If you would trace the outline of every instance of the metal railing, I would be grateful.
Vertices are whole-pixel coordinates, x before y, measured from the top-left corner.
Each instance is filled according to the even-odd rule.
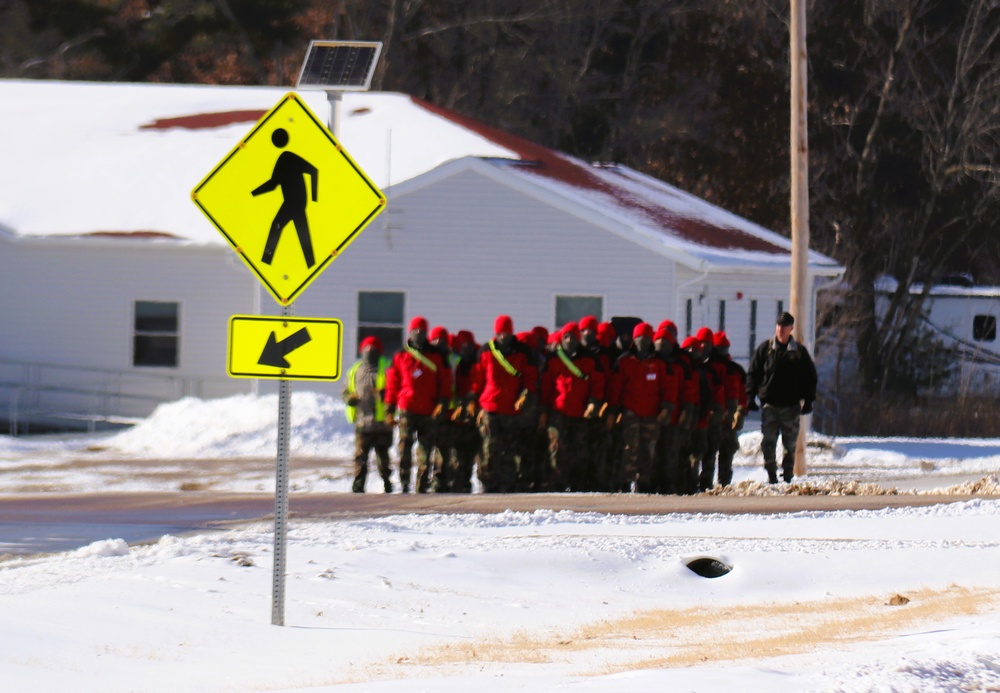
[[[31,425],[41,428],[85,428],[93,433],[99,426],[107,427],[132,424],[151,413],[158,404],[184,397],[230,394],[233,390],[231,382],[226,379],[194,378],[167,373],[155,373],[4,359],[0,359],[0,406],[6,407],[9,435],[30,432]]]

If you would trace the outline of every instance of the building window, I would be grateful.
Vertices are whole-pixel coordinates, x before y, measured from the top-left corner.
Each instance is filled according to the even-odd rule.
[[[403,347],[404,335],[405,294],[401,292],[375,291],[373,292],[358,292],[358,330],[356,347],[368,336],[378,337],[382,343],[385,355],[390,356]]]
[[[599,322],[603,320],[603,296],[556,296],[555,311],[555,327],[560,328],[568,322],[577,322],[582,318],[589,315],[595,317]]]
[[[996,340],[997,326],[997,320],[996,316],[990,315],[975,315],[973,321],[973,338],[975,341],[992,342]]]
[[[719,307],[718,331],[725,331],[726,325],[726,300],[719,300]]]
[[[775,323],[777,320],[785,310],[783,301],[778,299],[777,304],[777,308],[775,316]]]
[[[685,335],[689,337],[692,333],[693,325],[693,299],[686,299],[685,316]]]
[[[179,304],[175,302],[135,301],[134,309],[133,367],[177,367],[179,351]]]
[[[750,303],[750,314],[749,337],[749,348],[748,352],[752,357],[757,346],[757,300],[753,299]]]

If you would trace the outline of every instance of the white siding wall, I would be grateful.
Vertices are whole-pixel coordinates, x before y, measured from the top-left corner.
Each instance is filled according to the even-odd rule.
[[[686,270],[678,273],[678,284],[681,288],[678,294],[678,311],[675,320],[683,339],[686,319],[686,300],[692,300],[692,333],[702,326],[707,326],[714,331],[719,331],[720,301],[726,300],[725,332],[731,344],[730,353],[733,359],[747,368],[751,354],[751,302],[757,300],[755,345],[773,336],[779,301],[784,301],[784,309],[788,310],[788,293],[790,280],[788,269],[769,275],[733,273],[712,273],[701,279],[699,274]]]
[[[251,384],[226,377],[225,365],[228,315],[252,310],[253,284],[249,273],[222,248],[209,249],[136,240],[123,243],[94,239],[63,239],[16,241],[0,238],[0,271],[5,287],[0,304],[5,323],[0,333],[0,356],[3,360],[47,364],[32,375],[54,389],[91,388],[108,381],[126,394],[148,394],[168,400],[188,394],[209,397],[248,391]],[[179,364],[177,368],[136,368],[132,366],[133,308],[135,300],[179,302]],[[115,415],[142,415],[152,409],[150,402],[122,401]],[[0,373],[0,381],[9,383],[22,377],[23,369],[5,365]],[[116,376],[54,367],[69,366],[115,371]],[[68,410],[78,410],[83,404],[65,393],[63,402]],[[59,393],[49,393],[49,404],[56,407]],[[9,396],[9,388],[0,391],[0,399]]]

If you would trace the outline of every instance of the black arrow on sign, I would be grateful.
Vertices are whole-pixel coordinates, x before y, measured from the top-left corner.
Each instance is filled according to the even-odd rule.
[[[258,364],[280,368],[289,368],[290,364],[285,358],[288,354],[311,341],[307,328],[304,327],[278,343],[276,333],[272,331],[264,348]]]

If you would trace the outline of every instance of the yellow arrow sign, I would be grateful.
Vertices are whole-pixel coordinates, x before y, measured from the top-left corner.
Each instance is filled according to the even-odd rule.
[[[302,100],[292,92],[275,105],[191,193],[192,200],[218,229],[280,305],[289,305],[360,233],[385,208],[386,198]]]
[[[300,380],[335,380],[339,378],[342,362],[342,339],[343,327],[340,320],[321,318],[293,318],[237,315],[230,318],[227,360],[227,372],[231,377]]]

